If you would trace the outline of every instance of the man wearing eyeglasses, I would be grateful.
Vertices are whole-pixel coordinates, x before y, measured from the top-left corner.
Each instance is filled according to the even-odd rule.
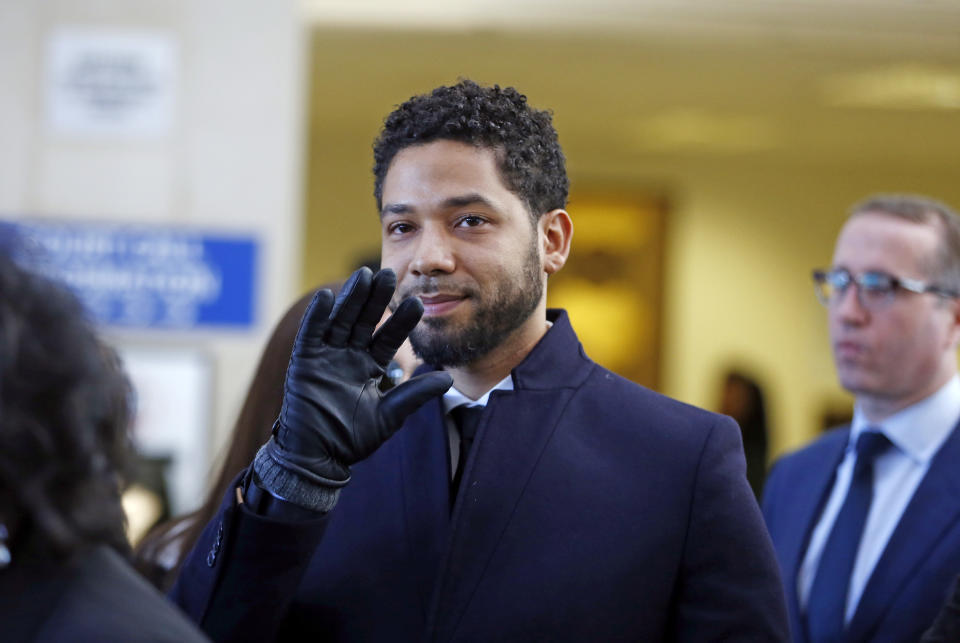
[[[957,373],[957,353],[960,331],[960,217],[941,203],[915,196],[875,196],[854,207],[837,240],[831,268],[813,272],[816,293],[826,308],[835,365],[841,385],[856,396],[852,424],[832,431],[799,452],[786,456],[774,466],[765,488],[763,510],[782,568],[794,641],[916,641],[931,624],[960,566],[960,383]]]

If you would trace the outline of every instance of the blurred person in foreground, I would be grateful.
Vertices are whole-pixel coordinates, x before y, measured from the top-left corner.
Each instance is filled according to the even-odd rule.
[[[114,353],[96,338],[78,301],[64,289],[15,265],[5,254],[0,254],[0,640],[7,642],[32,641],[207,641],[185,617],[129,567],[120,492],[129,447],[130,388]]]
[[[375,195],[382,228],[382,272],[355,272],[336,299],[321,291],[305,314],[288,367],[283,405],[269,441],[230,491],[183,567],[173,594],[216,640],[405,641],[614,641],[782,641],[788,636],[783,596],[772,547],[747,481],[739,429],[732,419],[681,404],[618,377],[586,358],[564,311],[545,308],[547,279],[566,262],[572,235],[565,162],[549,113],[533,109],[517,91],[465,81],[408,100],[388,116],[375,146]],[[376,387],[392,353],[408,335],[427,367],[384,395]],[[390,301],[395,314],[374,334],[374,326]]]
[[[852,424],[832,431],[800,451],[782,458],[774,467],[765,488],[763,508],[785,580],[793,636],[796,641],[916,641],[931,624],[960,565],[960,379],[957,374],[957,348],[960,337],[960,218],[945,205],[920,196],[876,196],[854,206],[837,239],[831,268],[813,272],[817,294],[826,307],[835,366],[841,385],[856,396]]]

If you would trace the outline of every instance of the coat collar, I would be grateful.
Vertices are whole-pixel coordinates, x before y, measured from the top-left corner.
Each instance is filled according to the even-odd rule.
[[[520,364],[512,370],[516,389],[539,390],[547,390],[562,387],[576,387],[586,379],[591,362],[587,357],[570,323],[567,312],[561,309],[547,309],[547,319],[552,322],[552,326]]]

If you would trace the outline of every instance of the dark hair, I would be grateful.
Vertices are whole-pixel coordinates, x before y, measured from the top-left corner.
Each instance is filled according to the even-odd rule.
[[[768,430],[765,398],[762,387],[754,377],[739,370],[729,370],[724,377],[722,399],[719,411],[734,418],[741,428],[746,466],[746,477],[758,500],[762,497],[762,490],[766,475],[766,464],[768,452]]]
[[[455,85],[436,88],[431,93],[412,97],[387,116],[382,130],[374,144],[374,192],[378,210],[382,209],[382,193],[384,180],[392,160],[402,149],[439,140],[452,140],[496,151],[500,173],[505,185],[523,201],[535,220],[546,212],[566,206],[569,187],[564,158],[549,112],[534,109],[528,105],[526,97],[513,88],[483,87],[470,80],[462,80]]]
[[[301,318],[316,291],[309,292],[293,304],[279,321],[265,347],[227,445],[227,450],[213,482],[201,506],[192,512],[155,527],[137,546],[134,562],[138,570],[161,589],[167,589],[175,579],[180,566],[207,524],[215,515],[232,480],[252,462],[257,451],[269,437],[274,422],[279,415],[283,394],[284,378]],[[172,568],[162,564],[163,553],[172,547],[176,557]]]
[[[930,266],[932,278],[937,280],[939,285],[960,294],[960,216],[944,203],[919,195],[881,195],[871,196],[853,206],[850,211],[850,218],[867,213],[879,213],[921,224],[934,224],[939,221],[942,232],[939,252]]]
[[[44,558],[65,558],[89,546],[106,544],[125,554],[129,549],[124,532],[124,515],[120,500],[122,474],[126,471],[131,419],[131,389],[115,353],[98,339],[78,299],[63,287],[17,266],[7,255],[0,253],[0,519],[11,532],[11,547],[15,560],[19,549]]]

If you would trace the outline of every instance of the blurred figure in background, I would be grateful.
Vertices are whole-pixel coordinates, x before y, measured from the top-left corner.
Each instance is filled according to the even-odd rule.
[[[816,293],[826,309],[835,366],[841,385],[856,397],[852,424],[834,430],[776,464],[766,485],[763,508],[785,580],[793,634],[795,641],[917,641],[931,624],[960,566],[960,393],[960,378],[957,373],[957,350],[960,334],[960,217],[944,204],[916,196],[875,196],[855,206],[838,236],[831,268],[814,271]]]
[[[768,451],[768,431],[763,390],[756,380],[743,372],[732,370],[727,373],[724,378],[719,412],[736,420],[741,429],[747,468],[746,473],[747,479],[758,500],[762,497],[762,489],[766,474],[766,466]]]
[[[129,553],[119,492],[128,457],[131,391],[114,352],[102,344],[95,335],[78,300],[61,287],[21,269],[0,252],[0,637],[4,641],[197,641],[206,640],[180,613],[131,569],[125,559]]]

